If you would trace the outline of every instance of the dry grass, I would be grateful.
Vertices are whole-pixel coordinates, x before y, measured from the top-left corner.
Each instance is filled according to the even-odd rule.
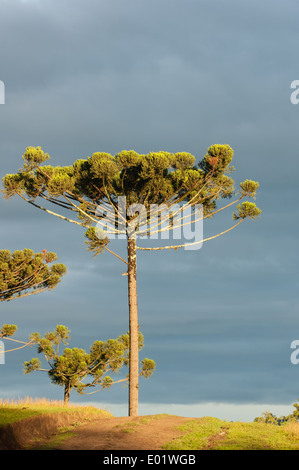
[[[15,422],[28,417],[43,414],[71,414],[79,416],[83,419],[92,419],[96,417],[108,417],[112,416],[110,413],[103,409],[99,409],[92,406],[84,406],[77,404],[70,404],[66,406],[63,401],[51,400],[44,398],[36,398],[26,397],[16,400],[10,399],[6,400],[0,399],[0,426]]]
[[[61,400],[50,400],[46,398],[38,398],[26,397],[24,398],[19,398],[18,400],[12,399],[1,399],[0,397],[0,405],[1,407],[6,406],[29,406],[29,405],[45,407],[51,406],[56,407],[61,407],[66,408],[63,401]],[[68,408],[82,408],[82,405],[74,404],[69,404],[67,407]],[[83,408],[87,408],[89,407],[85,407]]]
[[[298,422],[294,422],[290,421],[283,425],[284,429],[287,433],[289,433],[293,436],[299,438],[299,424]]]

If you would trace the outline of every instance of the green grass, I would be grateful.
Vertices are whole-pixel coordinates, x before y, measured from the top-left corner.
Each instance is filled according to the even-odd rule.
[[[31,450],[32,448],[35,450],[51,450],[56,447],[63,443],[66,440],[72,437],[76,436],[76,433],[71,431],[58,430],[58,434],[57,434],[50,438],[46,440],[42,439],[38,440],[38,439],[34,440],[31,444],[25,447],[27,450]]]
[[[33,400],[27,397],[27,399],[16,401],[0,401],[0,427],[23,419],[42,414],[57,413],[72,413],[78,415],[78,418],[82,417],[84,420],[107,416],[107,417],[112,415],[104,410],[101,410],[91,406],[82,406],[74,405],[64,406],[63,402],[46,400],[47,399],[39,399]]]
[[[222,421],[216,418],[209,417],[191,421],[179,428],[184,432],[183,436],[165,445],[163,449],[172,450],[200,450],[204,449],[223,450],[299,450],[299,423],[287,423],[280,426],[272,424],[258,423],[232,422]]]
[[[3,426],[32,416],[41,413],[37,410],[34,410],[18,408],[13,407],[9,408],[7,406],[5,407],[0,406],[0,426]]]
[[[211,436],[221,432],[222,427],[224,422],[216,418],[202,418],[198,420],[193,420],[184,425],[179,427],[178,429],[184,431],[184,436],[181,437],[164,446],[164,449],[171,450],[195,450],[204,448],[208,445],[208,441]]]

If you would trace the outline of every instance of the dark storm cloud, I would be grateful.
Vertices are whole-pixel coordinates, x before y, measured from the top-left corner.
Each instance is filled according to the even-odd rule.
[[[276,130],[288,135],[289,144],[288,163],[294,165],[295,125],[295,109],[290,106],[288,93],[294,65],[291,51],[296,32],[292,3],[282,11],[278,3],[238,2],[179,2],[126,2],[126,7],[120,2],[98,2],[88,1],[82,6],[82,2],[73,2],[71,9],[68,2],[5,2],[1,30],[3,48],[1,61],[9,106],[4,109],[4,132],[3,147],[6,152],[5,167],[12,154],[21,156],[26,145],[42,145],[52,156],[55,162],[69,162],[98,150],[114,153],[124,148],[134,148],[140,152],[163,149],[172,151],[187,150],[200,159],[208,146],[215,142],[229,143],[236,151],[236,167],[249,171],[251,177],[270,184],[277,175],[273,170],[269,155],[279,158],[283,150],[283,139],[278,138]],[[285,119],[285,112],[289,112],[289,119]],[[266,158],[268,163],[260,165]],[[280,184],[284,179],[280,173]]]
[[[289,85],[281,81],[293,65],[292,55],[286,53],[291,49],[296,31],[291,6],[282,12],[277,3],[266,3],[263,7],[257,2],[202,2],[140,2],[128,1],[125,8],[121,2],[98,2],[88,1],[82,7],[82,2],[73,2],[71,9],[68,2],[7,2],[2,16],[1,41],[5,45],[2,60],[3,79],[7,82],[7,94],[12,106],[7,112],[8,137],[16,127],[22,128],[23,140],[36,140],[36,136],[60,157],[60,152],[82,153],[109,147],[113,153],[128,145],[152,151],[152,136],[155,136],[155,146],[173,150],[186,148],[199,156],[214,139],[228,141],[238,146],[240,140],[257,133],[262,126],[263,136],[282,123],[279,114],[273,113],[273,100],[282,99],[288,106],[287,87],[281,94],[281,87]],[[79,137],[75,147],[72,138],[75,132]],[[265,151],[260,147],[255,159]]]

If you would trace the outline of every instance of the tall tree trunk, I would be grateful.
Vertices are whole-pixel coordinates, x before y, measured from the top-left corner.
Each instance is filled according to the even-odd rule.
[[[64,405],[68,406],[69,405],[69,401],[71,388],[69,384],[67,382],[64,389]]]
[[[138,407],[139,369],[139,351],[138,338],[139,332],[137,298],[137,283],[136,276],[137,272],[136,251],[136,238],[128,238],[128,243],[127,247],[128,255],[128,290],[129,312],[129,331],[130,335],[129,352],[129,416],[138,416]]]

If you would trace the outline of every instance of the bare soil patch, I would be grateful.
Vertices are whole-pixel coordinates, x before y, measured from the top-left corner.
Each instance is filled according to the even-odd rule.
[[[183,435],[183,431],[176,429],[192,419],[173,415],[155,415],[135,417],[108,417],[98,418],[73,428],[74,436],[61,440],[60,444],[54,444],[53,437],[58,434],[64,436],[60,429],[73,424],[70,415],[43,415],[26,419],[4,427],[0,429],[0,450],[21,450],[46,448],[52,450],[160,450],[166,443]],[[66,433],[70,430],[66,429]]]
[[[156,416],[129,417],[107,418],[97,420],[79,427],[75,430],[76,436],[68,439],[54,449],[65,450],[160,450],[165,443],[177,438],[184,433],[176,428],[193,419],[170,415],[154,415]]]

